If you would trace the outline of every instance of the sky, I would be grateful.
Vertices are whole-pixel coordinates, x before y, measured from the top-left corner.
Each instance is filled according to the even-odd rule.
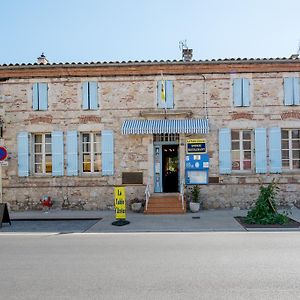
[[[69,62],[86,62],[160,60],[181,60],[181,53],[178,42],[186,40],[187,46],[193,50],[195,60],[234,58],[268,58],[287,57],[297,52],[300,40],[300,0],[154,0],[0,0],[0,64],[17,63],[34,63],[43,51],[50,63]]]

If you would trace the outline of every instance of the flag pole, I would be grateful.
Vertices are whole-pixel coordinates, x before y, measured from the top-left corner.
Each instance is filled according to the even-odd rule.
[[[163,103],[164,101],[164,108],[163,106],[165,114],[166,115],[167,106],[166,103],[166,92],[165,81],[163,76],[163,72],[161,72],[161,99]]]

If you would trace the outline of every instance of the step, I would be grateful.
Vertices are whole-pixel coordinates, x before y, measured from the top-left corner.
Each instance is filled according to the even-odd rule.
[[[168,209],[162,208],[159,209],[155,208],[156,209],[152,208],[153,209],[149,209],[143,213],[148,214],[184,214],[185,212],[185,210],[173,208],[166,208]]]
[[[176,203],[178,202],[174,203],[166,203],[158,202],[156,203],[150,203],[148,204],[148,208],[151,207],[167,207],[165,208],[171,207],[182,208],[182,203],[180,202]]]
[[[173,204],[180,203],[182,202],[178,200],[180,199],[165,199],[167,200],[163,199],[164,200],[158,199],[154,199],[150,198],[149,201],[149,203],[155,204],[158,203],[163,203],[172,205]]]
[[[173,197],[179,197],[180,193],[155,193],[150,196],[154,198],[158,198]]]
[[[186,212],[184,211],[178,212],[162,211],[156,212],[158,211],[149,211],[151,212],[146,211],[145,213],[144,211],[144,214],[153,215],[161,215],[168,214],[166,215],[175,214],[183,214]]]

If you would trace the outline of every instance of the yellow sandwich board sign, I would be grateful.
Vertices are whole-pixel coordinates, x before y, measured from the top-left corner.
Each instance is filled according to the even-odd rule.
[[[125,221],[126,217],[126,202],[125,187],[115,187],[114,192],[115,200],[115,204],[116,218],[117,220],[124,219]]]

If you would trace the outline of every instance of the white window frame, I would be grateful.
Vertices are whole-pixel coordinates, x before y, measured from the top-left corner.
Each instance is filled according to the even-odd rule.
[[[50,132],[46,132],[48,133],[33,133],[32,136],[32,144],[33,152],[32,150],[33,156],[33,174],[36,175],[51,175],[53,166],[52,165],[52,136]],[[36,165],[41,164],[36,162],[36,154],[41,155],[42,157],[42,163],[41,161],[42,168],[42,172],[36,172]],[[51,171],[47,173],[46,162],[46,155],[50,155],[51,159]],[[35,142],[36,136],[42,136],[42,141],[41,143],[37,143]],[[36,145],[41,145],[41,152],[36,152]],[[51,139],[50,143],[46,143],[46,135],[50,135],[50,139]],[[46,152],[46,144],[51,146],[50,147],[50,152]]]
[[[88,174],[100,174],[101,170],[101,136],[100,132],[81,132],[80,137],[80,172],[85,175]],[[84,171],[83,164],[84,166],[84,154],[90,154],[90,171]],[[89,137],[90,151],[84,151],[84,149],[83,145],[88,143],[83,141],[83,137],[84,139],[84,135],[89,135]],[[99,154],[99,160],[100,164],[99,169],[98,171],[95,171],[95,155],[96,155]],[[99,135],[99,152],[94,151],[94,144],[96,144],[95,137],[97,135]]]
[[[293,140],[299,141],[300,144],[300,138],[293,138],[292,136],[292,132],[295,130],[300,131],[300,129],[293,128],[295,129],[282,129],[281,132],[281,142],[282,160],[282,169],[286,171],[300,170],[300,168],[297,168],[293,166],[293,161],[295,160],[299,160],[300,162],[300,158],[296,159],[293,156],[293,151],[300,151],[300,147],[299,149],[295,148],[293,148]],[[284,141],[288,141],[288,146],[289,148],[287,149],[282,147],[282,142]],[[287,151],[288,150],[288,159],[283,158],[283,151]],[[283,138],[283,131],[287,131],[288,133],[288,139]],[[287,161],[289,162],[289,166],[284,166],[283,161]]]
[[[231,146],[231,153],[232,172],[252,172],[254,169],[254,133],[252,129],[232,129],[231,132],[231,145],[232,145],[233,142],[239,142],[239,149],[237,150],[233,150]],[[246,160],[250,161],[252,167],[248,169],[244,169],[244,155],[246,151],[249,151],[249,149],[244,149],[243,141],[244,142],[249,142],[250,141],[251,144],[250,148],[251,154],[251,158]],[[237,152],[238,151],[239,153],[239,169],[235,169],[233,166],[233,162],[235,161],[233,158],[233,152]],[[243,137],[243,133],[248,131],[249,133],[250,131],[250,140],[246,140]],[[238,132],[239,134],[239,140],[235,140],[232,138],[233,132]]]

